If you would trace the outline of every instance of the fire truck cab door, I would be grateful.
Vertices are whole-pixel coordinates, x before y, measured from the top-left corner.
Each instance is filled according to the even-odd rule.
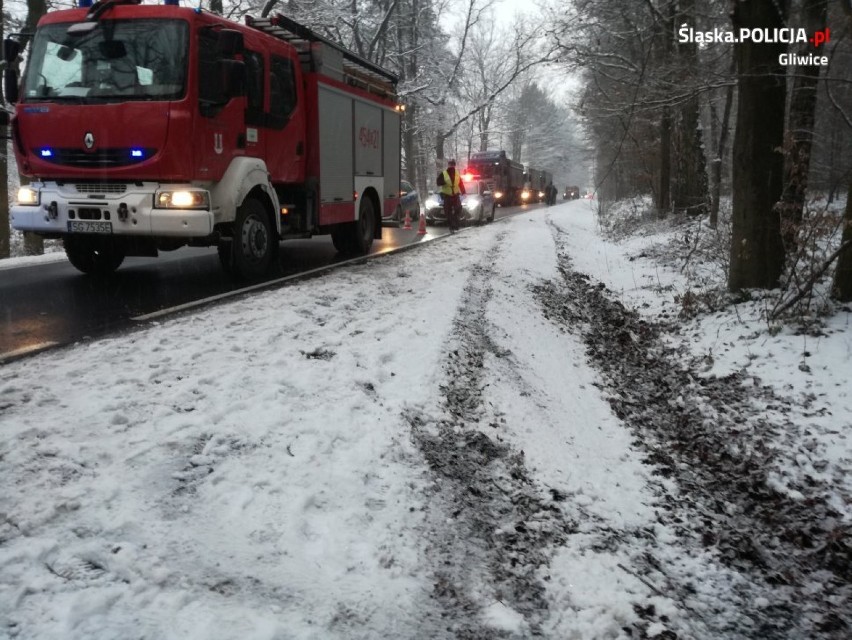
[[[198,115],[195,119],[198,129],[194,139],[201,142],[191,150],[196,159],[196,178],[203,180],[220,180],[235,156],[246,155],[247,138],[245,121],[247,96],[228,96],[223,79],[225,75],[224,65],[229,63],[218,50],[218,40],[215,30],[201,29],[198,34],[198,65],[197,69]]]
[[[269,109],[264,115],[264,128],[262,132],[266,140],[266,156],[267,166],[274,183],[298,183],[304,180],[305,150],[305,134],[303,98],[299,89],[302,85],[300,65],[294,51],[289,55],[272,52],[269,59]]]

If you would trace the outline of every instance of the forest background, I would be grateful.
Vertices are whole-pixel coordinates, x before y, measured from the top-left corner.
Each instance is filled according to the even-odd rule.
[[[847,196],[852,180],[852,0],[589,0],[522,2],[515,0],[237,0],[203,0],[199,6],[242,22],[243,16],[284,13],[399,75],[399,97],[406,107],[403,125],[403,175],[425,194],[446,158],[466,159],[476,150],[505,149],[512,159],[552,172],[557,186],[576,185],[597,195],[602,217],[613,203],[637,196],[647,197],[637,216],[707,218],[707,228],[717,236],[729,291],[779,288],[788,294],[775,311],[811,306],[816,283],[830,276],[833,299],[852,300],[852,213],[838,216],[832,202]],[[831,33],[823,44],[744,41],[737,43],[682,41],[684,26],[696,32],[788,28]],[[18,178],[10,154],[0,156],[0,258],[44,251],[38,237],[16,238],[9,230],[7,205]],[[30,32],[44,12],[72,6],[71,1],[0,0],[4,34]],[[781,65],[781,52],[826,55],[828,65]]]

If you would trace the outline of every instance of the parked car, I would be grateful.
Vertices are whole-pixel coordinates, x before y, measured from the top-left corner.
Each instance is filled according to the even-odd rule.
[[[462,213],[460,223],[464,225],[478,224],[493,221],[495,213],[496,206],[493,194],[488,188],[487,183],[480,181],[465,182],[466,193],[461,197],[462,205]],[[424,204],[426,220],[427,224],[446,224],[446,218],[440,194],[434,193],[429,195]]]
[[[392,215],[383,217],[382,222],[383,226],[400,226],[404,223],[405,217],[407,212],[412,223],[417,223],[421,214],[421,202],[419,194],[412,184],[404,180],[400,180],[400,189],[401,199],[399,205]]]

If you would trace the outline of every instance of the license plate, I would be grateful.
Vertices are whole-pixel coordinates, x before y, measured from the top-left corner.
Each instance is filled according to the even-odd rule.
[[[67,223],[69,233],[109,234],[112,234],[112,229],[111,222],[103,221],[73,220],[69,220]]]

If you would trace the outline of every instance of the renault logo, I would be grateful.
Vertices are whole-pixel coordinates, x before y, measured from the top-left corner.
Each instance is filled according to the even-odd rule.
[[[84,137],[84,144],[87,149],[92,149],[94,145],[95,139],[94,141],[94,136],[91,132],[87,132]]]

